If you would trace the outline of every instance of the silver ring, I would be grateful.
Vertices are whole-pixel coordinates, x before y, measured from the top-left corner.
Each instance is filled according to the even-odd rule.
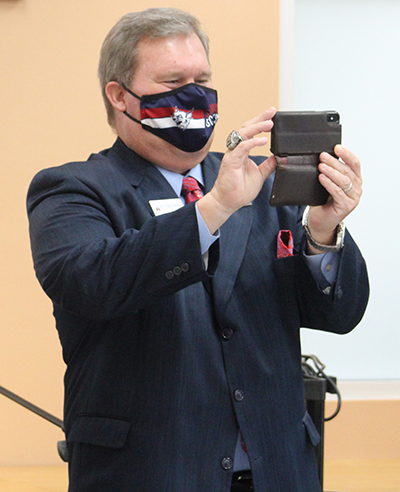
[[[226,141],[226,145],[229,150],[234,150],[242,141],[243,143],[243,139],[241,136],[237,131],[233,130],[228,136]]]
[[[351,181],[349,185],[347,188],[343,189],[344,192],[347,193],[353,188],[353,184]]]

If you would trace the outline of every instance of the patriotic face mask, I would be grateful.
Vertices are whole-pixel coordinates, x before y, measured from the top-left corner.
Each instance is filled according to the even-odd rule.
[[[125,111],[124,114],[134,121],[142,125],[144,129],[167,141],[176,147],[186,152],[196,152],[202,149],[208,141],[213,131],[218,118],[217,107],[217,91],[195,83],[190,83],[175,89],[161,93],[148,95],[144,95],[140,97],[124,86],[125,90],[133,96],[140,100],[141,122]]]

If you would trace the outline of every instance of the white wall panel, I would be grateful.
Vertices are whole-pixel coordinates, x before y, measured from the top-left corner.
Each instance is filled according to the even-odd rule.
[[[358,243],[368,264],[371,286],[371,296],[367,313],[359,326],[349,335],[341,336],[302,330],[303,352],[316,354],[327,366],[328,373],[347,380],[400,379],[400,300],[399,296],[400,266],[399,258],[400,164],[398,154],[400,110],[400,3],[393,0],[281,0],[281,51],[280,110],[338,110],[343,127],[343,144],[355,152],[360,158],[363,166],[364,192],[360,206],[346,221],[348,228]]]

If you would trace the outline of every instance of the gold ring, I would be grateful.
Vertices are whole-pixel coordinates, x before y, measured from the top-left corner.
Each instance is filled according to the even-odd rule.
[[[353,188],[353,184],[351,181],[349,185],[347,188],[343,189],[344,192],[347,193]]]

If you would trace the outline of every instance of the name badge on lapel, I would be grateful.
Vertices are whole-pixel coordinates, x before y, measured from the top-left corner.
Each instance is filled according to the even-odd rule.
[[[173,199],[168,199],[150,200],[149,203],[152,209],[155,216],[157,216],[176,211],[184,206],[180,198],[171,198]]]

